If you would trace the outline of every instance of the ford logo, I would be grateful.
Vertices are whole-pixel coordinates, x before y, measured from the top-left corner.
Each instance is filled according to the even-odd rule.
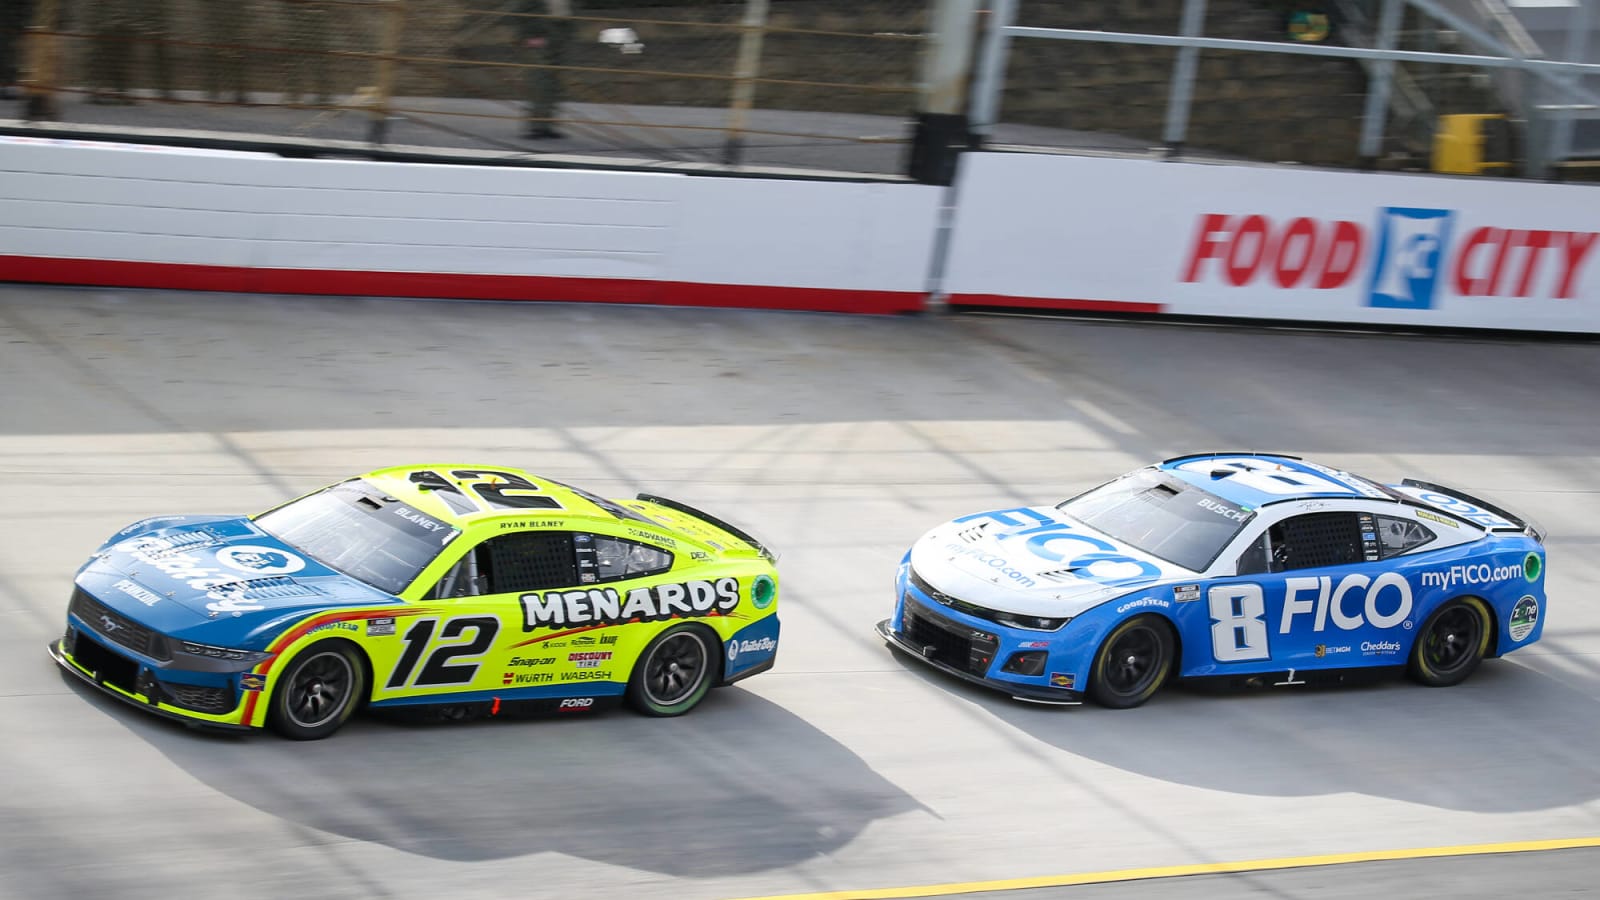
[[[101,615],[99,618],[106,632],[113,632],[122,628],[123,626],[108,615]]]

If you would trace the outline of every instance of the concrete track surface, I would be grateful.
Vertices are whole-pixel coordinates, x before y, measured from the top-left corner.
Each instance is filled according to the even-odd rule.
[[[1297,332],[1011,318],[870,318],[733,311],[231,296],[7,286],[0,293],[0,897],[740,897],[983,881],[1251,859],[1600,835],[1600,523],[1600,346],[1580,343]],[[417,726],[360,720],[324,743],[208,737],[157,721],[65,682],[44,651],[61,629],[72,573],[99,541],[132,519],[169,512],[244,512],[380,464],[452,459],[511,462],[611,494],[650,489],[738,517],[782,550],[784,636],[776,670],[714,695],[690,717],[654,721],[619,711],[583,721]],[[891,607],[891,576],[904,548],[927,527],[953,515],[1003,504],[1050,501],[1165,454],[1229,448],[1283,449],[1387,479],[1408,475],[1464,486],[1528,511],[1549,528],[1549,611],[1544,639],[1445,691],[1392,682],[1359,689],[1225,695],[1170,690],[1139,711],[1034,708],[968,688],[891,656],[871,630]],[[1545,895],[1586,888],[1600,852],[1578,849],[1545,854],[1397,862],[1005,894],[1018,897],[1198,896],[1367,897]]]

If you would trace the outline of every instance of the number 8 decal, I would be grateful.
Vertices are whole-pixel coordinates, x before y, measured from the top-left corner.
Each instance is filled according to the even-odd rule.
[[[1264,619],[1266,611],[1263,591],[1259,585],[1247,583],[1213,586],[1208,592],[1208,597],[1214,657],[1218,662],[1229,662],[1270,659],[1267,628]]]

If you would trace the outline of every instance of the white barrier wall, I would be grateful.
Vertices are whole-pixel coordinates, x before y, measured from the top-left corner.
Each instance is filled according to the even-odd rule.
[[[941,189],[919,185],[698,177],[679,174],[281,159],[267,154],[183,151],[56,141],[0,140],[0,280],[264,292],[656,303],[890,313],[922,308]]]
[[[1600,333],[1600,187],[1488,180],[1046,155],[980,153],[963,156],[956,217],[945,283],[952,304],[1123,311],[1200,316]]]

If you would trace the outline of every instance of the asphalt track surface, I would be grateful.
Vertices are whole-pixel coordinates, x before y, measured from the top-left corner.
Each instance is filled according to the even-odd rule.
[[[1600,835],[1600,525],[1600,345],[1570,342],[1338,334],[1014,318],[875,318],[739,311],[267,297],[0,286],[0,897],[557,897],[742,898],[950,885],[987,897],[1540,897],[1590,890],[1598,849],[1377,862],[1064,888],[1061,875]],[[137,517],[172,512],[245,512],[379,464],[435,459],[510,462],[609,493],[650,489],[739,517],[783,552],[782,643],[776,670],[720,692],[683,719],[649,720],[620,710],[591,719],[418,727],[359,720],[327,742],[207,737],[158,721],[66,682],[44,651],[60,630],[73,571],[104,537]],[[1225,695],[1169,690],[1138,711],[1035,708],[964,686],[889,654],[871,630],[891,607],[891,575],[904,548],[931,524],[974,509],[1052,500],[1165,454],[1220,448],[1283,449],[1387,479],[1408,475],[1459,485],[1527,510],[1549,527],[1549,609],[1544,639],[1445,691],[1389,681],[1365,688]]]

